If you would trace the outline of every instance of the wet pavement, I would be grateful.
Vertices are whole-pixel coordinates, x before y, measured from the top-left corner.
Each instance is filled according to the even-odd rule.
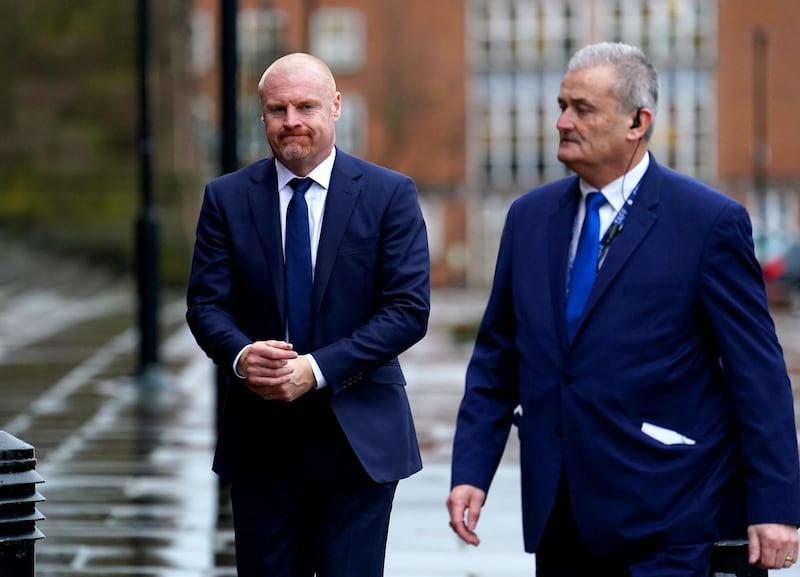
[[[0,239],[4,265],[0,270],[0,382],[4,399],[0,406],[0,429],[34,446],[43,483],[38,489],[47,500],[38,507],[47,518],[36,526],[47,536],[36,543],[36,577],[233,577],[233,536],[224,494],[210,470],[214,438],[215,400],[214,369],[196,346],[183,322],[183,295],[164,295],[161,318],[160,372],[145,379],[133,379],[137,364],[136,299],[128,280],[116,280],[83,265],[39,253]],[[477,549],[462,545],[449,530],[444,502],[448,491],[450,442],[471,344],[457,342],[452,327],[478,319],[486,298],[483,291],[447,290],[434,292],[429,335],[402,357],[425,464],[424,471],[400,483],[393,512],[386,562],[386,577],[527,577],[533,574],[533,557],[522,553],[516,444],[513,436],[493,486],[479,526],[482,543]],[[774,314],[794,382],[800,384],[800,316],[785,309]],[[787,577],[800,575],[800,569],[780,572]]]

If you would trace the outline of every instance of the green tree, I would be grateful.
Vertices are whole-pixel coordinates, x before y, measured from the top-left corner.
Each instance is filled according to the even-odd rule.
[[[138,136],[136,0],[0,0],[0,72],[7,81],[0,95],[0,195],[0,223],[6,234],[21,235],[128,270],[132,259],[133,224],[139,203]],[[188,0],[152,1],[151,28],[153,129],[156,143],[156,195],[167,227],[166,266],[180,268],[185,258],[185,235],[173,233],[179,214],[183,188],[190,179],[192,166],[175,166],[175,125],[188,126],[176,121],[176,114],[188,114],[189,106],[182,101],[190,91],[185,55],[188,35]],[[169,279],[181,280],[184,270],[167,271]],[[192,146],[190,134],[181,145]]]

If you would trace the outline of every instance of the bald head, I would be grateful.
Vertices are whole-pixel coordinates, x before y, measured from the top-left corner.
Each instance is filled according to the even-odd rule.
[[[336,85],[334,77],[328,66],[321,59],[306,53],[291,53],[276,60],[266,69],[261,78],[258,85],[259,96],[263,99],[264,90],[269,86],[271,76],[280,76],[284,78],[296,76],[313,77],[317,84],[324,92],[324,96],[334,97],[336,93]]]
[[[303,53],[293,53],[276,60],[263,74],[258,86],[258,90],[267,139],[274,156],[297,176],[305,176],[331,154],[335,142],[335,126],[340,114],[341,96],[337,90],[333,76],[327,65],[316,57]]]

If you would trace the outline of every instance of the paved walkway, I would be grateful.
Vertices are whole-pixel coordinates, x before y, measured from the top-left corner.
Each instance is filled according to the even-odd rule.
[[[5,393],[0,412],[0,428],[36,447],[39,471],[46,481],[38,490],[48,499],[38,507],[48,518],[38,525],[47,538],[37,543],[37,577],[233,577],[232,536],[225,506],[217,506],[217,480],[210,471],[215,403],[213,367],[195,345],[183,322],[183,304],[179,294],[167,300],[162,315],[162,387],[151,388],[128,377],[136,368],[136,332],[130,328],[136,306],[127,284],[110,281],[80,266],[60,263],[0,241],[7,265],[0,269],[0,385]],[[463,547],[449,530],[444,502],[448,491],[450,441],[471,345],[455,343],[449,331],[453,325],[478,319],[486,296],[478,291],[435,291],[429,335],[402,357],[425,463],[424,471],[400,483],[393,513],[386,564],[386,577],[527,577],[533,574],[533,558],[522,552],[516,443],[512,439],[480,522],[481,547]],[[792,373],[800,373],[800,317],[779,312],[776,319]],[[779,573],[787,577],[800,575],[795,569]]]

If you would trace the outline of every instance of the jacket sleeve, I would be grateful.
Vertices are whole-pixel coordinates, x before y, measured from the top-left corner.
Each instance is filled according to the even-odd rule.
[[[765,523],[800,524],[800,477],[792,390],[782,352],[768,308],[761,270],[754,253],[750,221],[744,208],[732,202],[720,215],[709,237],[702,266],[703,303],[717,341],[726,384],[731,395],[745,474],[748,524]]]
[[[459,408],[453,448],[451,486],[467,484],[488,490],[503,454],[512,423],[514,409],[518,405],[519,355],[516,346],[516,325],[513,306],[511,262],[513,249],[512,213],[510,212],[503,230],[491,293],[479,330],[471,359],[467,369],[464,395]]]
[[[360,377],[391,361],[422,338],[426,333],[430,307],[430,264],[426,229],[414,183],[410,178],[400,175],[378,179],[373,176],[372,184],[367,183],[349,220],[347,234],[337,253],[332,277],[328,284],[323,305],[327,318],[320,320],[323,346],[314,349],[312,353],[334,394],[359,381]]]

